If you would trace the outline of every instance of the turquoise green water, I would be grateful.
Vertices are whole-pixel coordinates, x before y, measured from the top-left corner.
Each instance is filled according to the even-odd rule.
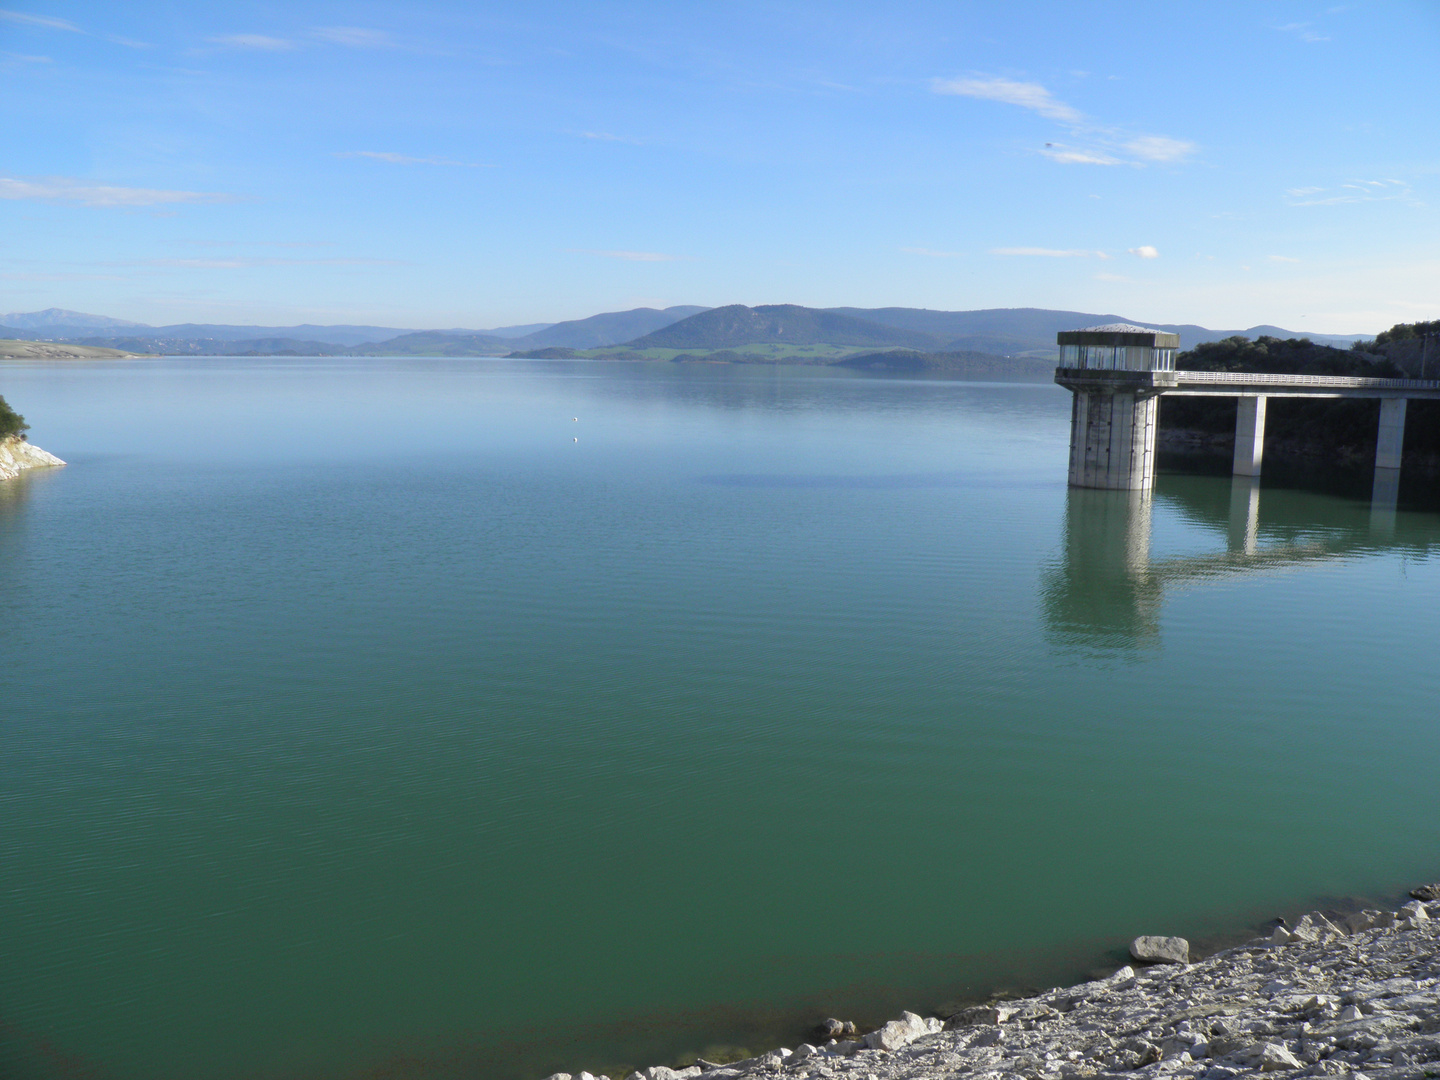
[[[1327,491],[1267,481],[1254,502],[1226,476],[1163,474],[1150,503],[1065,489],[1069,399],[1061,389],[878,378],[806,369],[483,361],[154,360],[0,367],[0,391],[32,421],[34,441],[72,464],[0,487],[0,1063],[7,1075],[176,1080],[511,1077],[650,1064],[718,1042],[761,1048],[825,1014],[875,1018],[1008,984],[1074,979],[1136,934],[1229,932],[1320,896],[1385,894],[1440,875],[1436,643],[1440,515],[1426,483],[1408,477],[1396,512],[1372,511],[1365,484]]]

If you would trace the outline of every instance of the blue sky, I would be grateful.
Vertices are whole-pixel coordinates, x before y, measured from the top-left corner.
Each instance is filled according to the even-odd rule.
[[[642,305],[794,302],[813,306],[1056,307],[1229,328],[1268,322],[1315,332],[1367,332],[1440,313],[1440,4],[1434,0],[1085,2],[725,3],[383,2],[191,3],[0,0],[0,312],[59,306],[148,322],[354,322],[417,327],[483,327],[571,318]]]

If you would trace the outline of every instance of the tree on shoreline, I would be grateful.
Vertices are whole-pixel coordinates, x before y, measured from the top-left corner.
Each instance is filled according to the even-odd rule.
[[[8,404],[3,397],[0,397],[0,438],[14,436],[28,430],[29,426],[21,415],[14,411]]]
[[[1407,372],[1384,353],[1394,347],[1391,343],[1415,337],[1414,328],[1432,325],[1421,323],[1396,327],[1376,337],[1381,343],[1378,352],[1355,348],[1344,350],[1316,344],[1307,339],[1280,339],[1264,336],[1252,341],[1242,336],[1201,344],[1176,358],[1177,369],[1195,370],[1392,378],[1407,376]],[[1266,435],[1278,446],[1307,447],[1329,454],[1343,449],[1363,456],[1373,452],[1379,407],[1376,400],[1276,398],[1270,398]],[[1236,413],[1234,399],[1218,397],[1165,397],[1160,405],[1160,426],[1226,436],[1234,432]],[[1428,455],[1440,455],[1440,411],[1432,401],[1410,401],[1405,438],[1405,450]]]

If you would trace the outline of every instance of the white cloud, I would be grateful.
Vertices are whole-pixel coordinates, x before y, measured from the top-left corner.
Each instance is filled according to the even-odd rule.
[[[573,249],[568,249],[572,252],[636,262],[658,262],[679,261],[685,257],[662,253],[614,250]]]
[[[1043,86],[1037,83],[1018,82],[1000,77],[932,80],[932,90],[936,93],[971,97],[1017,105],[1032,110],[1047,118],[1069,122],[1079,122],[1083,117],[1077,110],[1057,99]]]
[[[336,246],[334,241],[278,241],[246,240],[242,241],[232,240],[203,240],[185,239],[178,242],[186,245],[200,247],[233,247],[237,246],[291,248],[321,248]]]
[[[265,51],[285,51],[294,49],[296,45],[292,41],[255,34],[235,34],[206,38],[209,43],[236,48],[255,49]]]
[[[1084,150],[1067,148],[1053,144],[1048,144],[1039,152],[1043,155],[1063,164],[1092,164],[1108,166],[1122,164],[1120,160],[1097,150]]]
[[[1166,163],[1183,160],[1196,152],[1198,147],[1192,142],[1160,136],[1140,136],[1124,143],[1124,147],[1137,157],[1159,163]]]
[[[1302,261],[1298,258],[1279,255],[1271,255],[1267,257],[1269,261],[1280,263],[1298,263]]]
[[[362,258],[332,258],[306,259],[267,257],[237,257],[224,259],[174,258],[148,259],[142,264],[147,266],[192,269],[245,269],[261,267],[301,266],[372,266],[405,265],[401,260]]]
[[[1159,258],[1159,252],[1154,246],[1148,245],[1143,245],[1138,247],[1127,249],[1128,253],[1146,260]]]
[[[902,247],[900,250],[905,253],[913,254],[937,258],[946,258],[961,257],[963,253],[934,250],[920,247]]]
[[[1169,164],[1184,160],[1201,149],[1190,141],[1165,135],[1137,135],[1095,122],[1036,82],[1022,82],[996,75],[986,75],[965,79],[932,79],[929,90],[938,94],[950,94],[1020,106],[1066,126],[1082,145],[1047,143],[1040,153],[1063,166],[1144,166],[1148,164]]]
[[[1313,28],[1313,24],[1306,22],[1297,22],[1275,27],[1276,30],[1285,33],[1292,33],[1302,41],[1308,43],[1316,43],[1332,40],[1328,35],[1323,35]]]
[[[462,162],[438,158],[422,158],[387,152],[365,151],[353,151],[349,152],[336,152],[334,156],[346,158],[360,157],[395,164],[419,164],[473,168],[492,168],[497,166],[490,164]]]
[[[1134,280],[1123,275],[1114,274],[1106,272],[1101,272],[1094,275],[1095,280],[1113,283],[1120,283],[1135,284]]]
[[[6,52],[0,52],[0,60],[10,63],[52,63],[53,61],[51,57],[40,55],[31,55]]]
[[[1093,257],[1107,260],[1111,257],[1103,251],[1076,249],[1052,249],[1033,247],[1008,247],[991,249],[989,254],[1009,256],[1032,256],[1057,258],[1086,257]]]
[[[66,20],[56,18],[0,9],[0,21],[40,27],[88,36],[94,36],[79,26]],[[100,35],[110,42],[134,48],[152,48],[148,43],[112,35]],[[32,57],[20,57],[20,59],[32,60],[37,59]],[[0,54],[14,57],[15,54]]]
[[[640,145],[640,141],[636,139],[605,132],[596,132],[586,131],[578,133],[580,137],[593,140],[601,141],[625,143],[635,145]]]
[[[0,176],[0,199],[72,202],[98,207],[137,207],[176,203],[209,203],[231,201],[236,197],[223,193],[214,193],[149,189],[90,184],[71,178],[44,178],[28,180]]]
[[[79,27],[65,20],[54,18],[7,10],[0,10],[0,20],[7,21],[75,33],[84,33]]]
[[[1383,180],[1353,180],[1341,184],[1337,190],[1314,187],[1287,189],[1286,194],[1289,198],[1291,206],[1309,206],[1334,205],[1381,201],[1401,201],[1416,205],[1424,205],[1414,196],[1409,184],[1401,180],[1387,179]]]
[[[351,27],[323,27],[310,31],[315,38],[334,44],[357,48],[385,48],[394,47],[394,43],[386,32],[368,29]]]
[[[1094,122],[1069,104],[1058,99],[1044,85],[994,76],[931,80],[931,89],[933,93],[970,97],[1020,106],[1066,126],[1082,144],[1073,147],[1048,141],[1040,154],[1058,163],[1114,166],[1120,164],[1143,166],[1150,163],[1165,164],[1182,161],[1199,151],[1195,143],[1165,136],[1133,134]]]

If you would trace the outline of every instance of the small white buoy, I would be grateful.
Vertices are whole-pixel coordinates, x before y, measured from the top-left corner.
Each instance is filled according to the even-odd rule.
[[[571,441],[578,443],[578,436]]]
[[[578,422],[578,417],[575,417],[571,419],[577,422]]]

